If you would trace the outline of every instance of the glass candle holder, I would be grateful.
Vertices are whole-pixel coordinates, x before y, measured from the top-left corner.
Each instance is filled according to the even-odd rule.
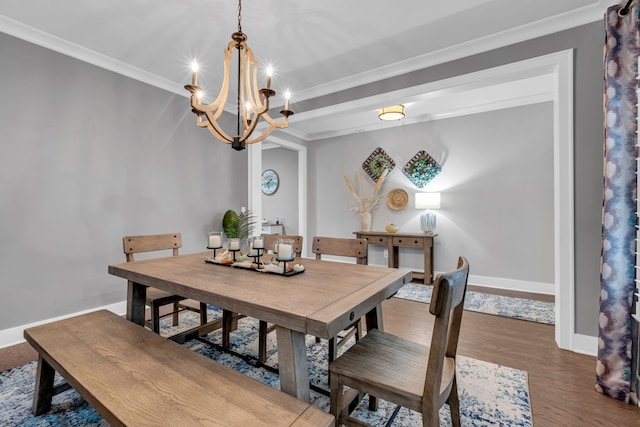
[[[256,243],[258,241],[258,237],[252,237],[248,239],[248,256],[253,257],[257,257],[261,254],[260,253],[264,246],[264,243],[262,239],[261,241],[262,243],[258,242],[258,246]]]
[[[261,236],[257,236],[253,238],[253,248],[258,249],[263,249],[265,248],[264,243],[264,238]]]
[[[219,231],[208,232],[208,239],[207,244],[208,242],[207,248],[212,249],[217,249],[222,248],[222,233],[223,232]]]
[[[239,251],[240,249],[240,239],[238,238],[230,238],[228,241],[228,249],[231,251]]]
[[[294,241],[291,239],[278,239],[275,243],[274,248],[277,255],[277,259],[281,261],[291,261],[295,258],[294,245]]]

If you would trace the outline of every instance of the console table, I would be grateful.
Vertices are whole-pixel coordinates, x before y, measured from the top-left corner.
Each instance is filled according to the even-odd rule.
[[[424,249],[424,284],[431,284],[433,280],[433,239],[438,234],[428,235],[424,234],[398,233],[394,233],[370,231],[358,231],[353,233],[358,238],[366,238],[369,245],[375,245],[386,246],[388,251],[388,268],[399,268],[398,255],[398,247],[415,247]],[[420,274],[414,274],[413,277],[419,278]]]

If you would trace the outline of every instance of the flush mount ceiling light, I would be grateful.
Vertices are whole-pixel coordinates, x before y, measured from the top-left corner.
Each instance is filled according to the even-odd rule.
[[[275,96],[276,92],[270,88],[273,68],[269,65],[266,70],[266,76],[265,87],[259,89],[257,75],[258,63],[246,42],[247,36],[242,32],[241,21],[241,0],[238,1],[238,31],[231,35],[231,40],[224,52],[224,78],[221,90],[214,102],[208,105],[202,104],[203,90],[197,84],[197,75],[198,67],[195,59],[192,64],[192,84],[184,86],[191,94],[191,104],[192,110],[197,116],[197,126],[206,127],[220,141],[231,144],[234,150],[243,150],[246,144],[252,144],[263,140],[272,133],[275,128],[286,128],[288,124],[288,117],[294,114],[289,108],[289,92],[285,92],[285,99],[284,108],[279,113],[284,116],[282,121],[277,121],[269,116],[269,98]],[[224,110],[229,90],[230,74],[232,55],[237,50],[237,63],[235,71],[237,71],[237,126],[235,135],[230,135],[225,132],[218,121]],[[250,138],[261,117],[268,125],[267,129],[257,137]]]
[[[398,120],[402,119],[405,115],[405,106],[401,104],[397,105],[386,107],[379,109],[378,118],[381,120],[389,121],[392,120]]]

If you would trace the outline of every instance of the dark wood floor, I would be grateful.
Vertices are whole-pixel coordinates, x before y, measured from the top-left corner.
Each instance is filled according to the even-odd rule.
[[[459,354],[490,362],[528,371],[534,424],[536,427],[557,426],[640,426],[640,408],[607,397],[594,390],[596,358],[558,349],[555,343],[553,326],[466,311],[464,312],[459,349]],[[393,298],[383,304],[385,330],[418,342],[426,343],[430,339],[431,318],[425,304]],[[0,349],[0,371],[34,360],[37,356],[27,344]],[[549,300],[550,297],[535,298]]]

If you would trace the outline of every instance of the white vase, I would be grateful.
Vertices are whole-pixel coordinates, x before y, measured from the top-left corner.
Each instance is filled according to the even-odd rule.
[[[361,230],[362,231],[370,231],[371,229],[372,216],[371,212],[367,211],[363,212],[360,212]]]

